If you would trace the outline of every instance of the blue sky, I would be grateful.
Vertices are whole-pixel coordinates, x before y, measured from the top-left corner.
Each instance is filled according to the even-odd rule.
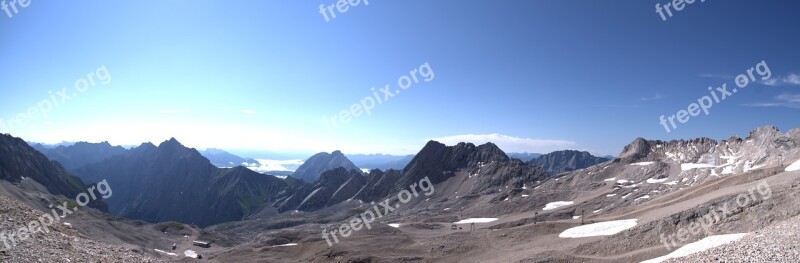
[[[696,1],[665,21],[655,12],[656,1],[373,1],[355,6],[327,22],[318,8],[336,1],[33,1],[10,18],[0,10],[0,108],[1,130],[30,141],[106,141],[124,146],[149,141],[158,142],[174,137],[190,147],[304,153],[341,149],[347,153],[415,153],[427,140],[436,138],[449,143],[461,140],[497,142],[506,151],[546,152],[566,148],[615,155],[634,138],[665,139],[707,137],[722,139],[764,125],[775,125],[785,130],[799,126],[800,90],[800,39],[797,35],[799,1]],[[772,79],[752,84],[713,107],[708,116],[701,114],[668,133],[659,122],[660,115],[670,116],[708,93],[708,86],[734,85],[733,77],[764,60],[770,68]],[[388,84],[397,91],[397,80],[427,62],[435,78],[420,81],[365,114],[329,129],[322,120],[341,113]],[[65,88],[72,92],[76,83],[107,72],[107,77],[44,115],[34,115],[22,124],[10,121]]]

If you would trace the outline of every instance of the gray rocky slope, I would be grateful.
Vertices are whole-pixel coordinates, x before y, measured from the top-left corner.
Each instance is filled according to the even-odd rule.
[[[59,223],[46,227],[48,231],[38,231],[34,233],[28,233],[28,237],[22,241],[19,237],[9,248],[0,242],[0,262],[26,263],[31,262],[100,262],[104,263],[127,262],[135,263],[148,262],[163,262],[146,255],[141,251],[135,251],[120,246],[110,245],[101,242],[95,241],[65,225]],[[0,228],[5,236],[11,231],[25,227],[32,222],[37,222],[42,213],[5,196],[0,193],[0,214],[2,218],[0,222]],[[36,229],[41,229],[39,225]]]

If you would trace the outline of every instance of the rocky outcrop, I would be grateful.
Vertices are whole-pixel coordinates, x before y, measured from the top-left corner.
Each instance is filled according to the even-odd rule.
[[[383,171],[375,169],[370,172],[367,178],[367,182],[363,188],[356,194],[354,198],[367,202],[379,201],[392,193],[390,192],[394,189],[402,175],[402,171],[396,170],[391,170]]]
[[[405,170],[394,191],[399,191],[427,177],[435,184],[445,181],[454,176],[456,172],[465,172],[478,176],[477,181],[471,189],[472,193],[479,194],[484,194],[491,189],[508,186],[521,187],[525,185],[531,185],[547,176],[546,172],[538,167],[528,165],[517,159],[510,158],[493,143],[488,143],[478,146],[468,143],[460,143],[454,146],[447,146],[435,141],[430,141],[415,157]]]
[[[353,197],[365,185],[366,181],[360,171],[356,170],[347,170],[341,167],[324,172],[317,183],[311,188],[315,189],[300,203],[296,210],[307,211],[315,211],[347,200]]]
[[[21,139],[5,134],[0,134],[0,180],[3,180],[18,184],[25,178],[29,178],[44,186],[52,195],[62,195],[73,200],[78,195],[87,191],[89,187],[80,179],[70,174],[57,162],[51,161],[45,156],[34,149]],[[106,204],[99,200],[90,200],[88,206],[95,208],[102,211],[107,211]]]
[[[37,222],[43,213],[0,194],[0,214],[4,217],[0,222],[0,227],[3,231],[4,237],[3,241],[9,243],[7,249],[4,243],[0,243],[0,262],[18,262],[22,263],[33,262],[126,262],[135,263],[164,262],[145,255],[140,251],[136,252],[120,246],[114,246],[91,240],[84,235],[58,222],[46,227],[48,231],[43,231],[41,226],[31,227],[29,222]],[[12,239],[7,236],[9,230],[17,230],[30,227],[39,230],[35,233],[26,234],[27,238],[23,240],[20,236],[16,236]]]

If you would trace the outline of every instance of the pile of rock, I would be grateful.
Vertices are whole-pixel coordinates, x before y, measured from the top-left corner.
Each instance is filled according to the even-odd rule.
[[[748,235],[739,240],[702,252],[679,258],[669,260],[665,262],[780,262],[796,262],[800,257],[800,216],[773,225]]]
[[[48,226],[46,231],[36,231],[32,233],[20,233],[20,229],[38,220],[44,213],[33,209],[5,196],[0,195],[0,233],[5,240],[0,240],[0,262],[137,262],[163,262],[131,250],[90,240],[68,226],[58,223]],[[33,229],[41,229],[39,225]]]

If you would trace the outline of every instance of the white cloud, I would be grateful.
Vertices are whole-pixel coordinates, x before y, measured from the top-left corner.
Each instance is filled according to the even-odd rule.
[[[653,96],[649,97],[641,97],[641,100],[644,101],[649,101],[658,100],[664,98],[663,94],[657,93]]]
[[[246,167],[257,172],[281,171],[295,171],[299,166],[303,164],[303,160],[278,160],[256,159],[261,165],[251,164],[245,164]]]
[[[780,80],[777,78],[770,78],[770,79],[762,81],[760,82],[763,84],[769,86],[778,86],[780,84]]]
[[[567,140],[533,139],[522,138],[499,134],[468,134],[466,135],[457,135],[431,139],[449,145],[454,145],[461,142],[469,142],[478,145],[490,142],[494,143],[505,152],[520,152],[543,153],[548,153],[553,151],[562,150],[575,147],[577,143]]]
[[[796,74],[792,73],[785,77],[774,76],[769,79],[762,81],[760,81],[761,84],[769,86],[778,86],[791,85],[800,86],[800,74]]]
[[[788,84],[796,85],[800,85],[800,75],[796,74],[790,74],[789,76],[783,79],[784,82]]]
[[[782,94],[775,97],[773,101],[748,104],[744,104],[745,106],[754,107],[777,107],[796,108],[800,108],[800,94]]]
[[[256,114],[256,111],[249,109],[245,109],[241,111],[243,112],[241,113],[248,114]]]
[[[721,74],[714,74],[704,73],[706,74],[701,74],[698,76],[708,78],[725,79],[733,79],[734,77],[729,75]]]

